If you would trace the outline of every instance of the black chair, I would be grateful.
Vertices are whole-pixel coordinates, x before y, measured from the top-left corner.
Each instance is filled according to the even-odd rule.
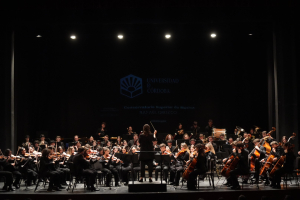
[[[86,186],[85,178],[84,176],[80,176],[75,173],[75,171],[74,166],[72,162],[69,162],[70,174],[70,179],[69,184],[67,190],[67,191],[72,188],[72,192],[74,191],[74,187],[75,189],[78,183],[79,184],[80,181],[83,181],[84,187],[85,190]],[[74,181],[75,178],[75,183]]]
[[[38,175],[37,177],[37,181],[36,186],[34,191],[35,193],[39,185],[39,183],[43,182],[44,189],[46,187],[47,179],[47,177],[46,177],[41,174],[40,175],[39,168],[40,166],[39,161],[36,165],[36,170]]]

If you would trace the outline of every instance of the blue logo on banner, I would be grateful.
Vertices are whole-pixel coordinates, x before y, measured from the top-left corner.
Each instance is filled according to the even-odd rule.
[[[121,94],[130,98],[133,98],[143,93],[142,88],[142,78],[140,78],[131,74],[125,77],[120,79],[120,92]]]

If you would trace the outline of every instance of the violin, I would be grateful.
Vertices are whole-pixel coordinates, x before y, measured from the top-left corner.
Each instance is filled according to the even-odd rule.
[[[184,153],[188,151],[185,149],[180,151],[179,151],[177,155],[177,157],[184,154]]]

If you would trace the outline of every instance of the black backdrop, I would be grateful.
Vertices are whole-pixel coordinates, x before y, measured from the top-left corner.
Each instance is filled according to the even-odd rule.
[[[186,130],[196,119],[202,128],[206,125],[209,118],[213,118],[216,128],[227,128],[230,133],[237,125],[248,129],[254,124],[266,129],[268,121],[267,90],[267,45],[271,37],[271,33],[266,24],[252,26],[248,24],[230,24],[215,24],[214,27],[204,24],[49,24],[40,25],[36,24],[28,24],[20,25],[16,31],[16,82],[17,130],[19,144],[25,134],[37,137],[41,132],[53,139],[57,134],[66,137],[71,137],[76,134],[83,136],[89,136],[95,134],[102,121],[106,121],[111,137],[125,133],[128,126],[132,125],[136,131],[140,131],[143,125],[151,120],[158,131],[163,132],[173,132],[179,122],[183,123]],[[143,79],[143,94],[133,98],[129,98],[120,94],[120,79],[131,74]],[[152,87],[169,89],[170,93],[166,94],[159,94],[147,93],[147,78],[168,78],[178,80],[176,84],[155,83]],[[150,109],[124,109],[131,106],[155,106]],[[213,39],[209,36],[212,31],[217,32],[217,37]],[[163,37],[165,33],[171,33],[171,39],[167,40]],[[116,39],[119,32],[125,36],[123,40]],[[78,38],[74,41],[69,38],[71,34],[75,34]],[[157,109],[156,106],[169,106],[169,108]],[[152,112],[152,114],[141,114],[140,111]],[[37,38],[36,34],[41,34],[43,38]],[[179,109],[173,107],[178,105]]]

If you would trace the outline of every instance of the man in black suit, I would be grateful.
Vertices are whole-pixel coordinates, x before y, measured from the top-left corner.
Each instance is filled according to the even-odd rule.
[[[61,136],[57,136],[56,139],[57,147],[62,147],[64,150],[65,148],[64,144],[61,140]]]
[[[196,140],[199,136],[200,132],[200,127],[199,127],[197,122],[195,120],[192,127],[191,125],[191,132],[192,130],[191,136],[192,134],[191,138],[195,138]]]
[[[86,178],[87,189],[93,191],[97,191],[99,190],[94,187],[95,180],[97,175],[97,172],[94,170],[90,169],[90,164],[89,162],[85,160],[84,155],[86,154],[86,150],[83,146],[78,149],[78,153],[74,156],[73,162],[74,170],[75,174],[81,176],[85,176]]]

